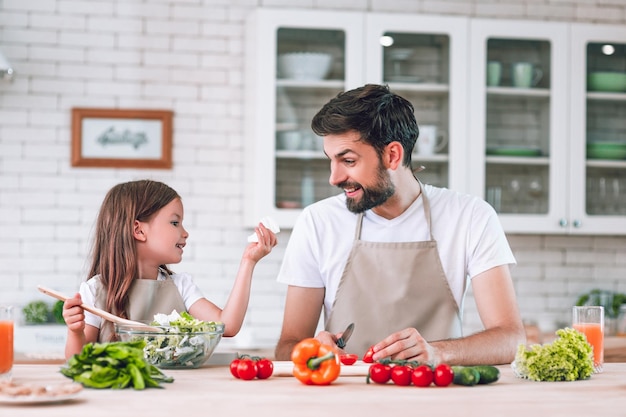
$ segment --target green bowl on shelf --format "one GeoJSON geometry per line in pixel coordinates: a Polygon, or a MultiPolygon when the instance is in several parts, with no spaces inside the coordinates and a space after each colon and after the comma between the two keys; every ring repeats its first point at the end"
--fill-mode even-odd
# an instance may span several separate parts
{"type": "Polygon", "coordinates": [[[587,144],[587,159],[597,159],[620,160],[626,158],[626,143],[610,142],[593,142],[587,144]]]}
{"type": "Polygon", "coordinates": [[[614,72],[610,72],[593,72],[587,75],[588,91],[611,92],[621,92],[626,91],[626,73],[614,72]]]}
{"type": "Polygon", "coordinates": [[[516,146],[499,146],[497,147],[488,147],[486,150],[487,155],[502,156],[522,157],[526,157],[541,156],[541,149],[537,148],[530,147],[516,146]]]}

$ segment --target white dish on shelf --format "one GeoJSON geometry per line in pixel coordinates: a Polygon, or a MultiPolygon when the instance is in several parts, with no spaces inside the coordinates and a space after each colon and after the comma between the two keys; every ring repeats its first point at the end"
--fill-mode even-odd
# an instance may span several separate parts
{"type": "Polygon", "coordinates": [[[295,52],[291,53],[286,53],[278,55],[278,71],[279,77],[290,79],[303,80],[321,80],[326,78],[330,71],[332,63],[332,55],[328,53],[314,52],[295,52]]]}

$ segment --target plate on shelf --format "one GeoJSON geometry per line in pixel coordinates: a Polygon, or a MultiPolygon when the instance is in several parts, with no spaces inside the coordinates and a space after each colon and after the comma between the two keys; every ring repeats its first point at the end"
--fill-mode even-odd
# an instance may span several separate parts
{"type": "Polygon", "coordinates": [[[498,147],[489,147],[486,151],[487,155],[508,156],[527,157],[536,156],[540,156],[542,152],[540,148],[525,147],[509,146],[502,146],[498,147]]]}
{"type": "Polygon", "coordinates": [[[599,159],[620,160],[626,158],[626,143],[608,142],[592,142],[587,144],[587,159],[599,159]]]}
{"type": "Polygon", "coordinates": [[[421,77],[409,75],[391,75],[387,77],[389,82],[398,82],[413,83],[417,83],[422,81],[421,77]]]}

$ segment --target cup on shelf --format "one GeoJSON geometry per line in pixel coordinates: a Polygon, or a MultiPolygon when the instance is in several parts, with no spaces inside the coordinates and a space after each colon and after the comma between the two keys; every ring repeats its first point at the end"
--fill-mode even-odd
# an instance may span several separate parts
{"type": "Polygon", "coordinates": [[[300,150],[302,143],[302,136],[300,131],[284,131],[282,132],[278,132],[277,136],[278,142],[277,140],[278,149],[285,150],[300,150]]]}
{"type": "Polygon", "coordinates": [[[423,125],[419,127],[419,136],[417,140],[416,147],[417,154],[421,156],[428,156],[440,152],[447,144],[447,135],[443,132],[439,132],[437,125],[423,125]]]}
{"type": "Polygon", "coordinates": [[[495,211],[499,213],[501,210],[501,199],[502,191],[501,187],[497,186],[491,186],[487,188],[486,201],[493,207],[495,211]]]}
{"type": "Polygon", "coordinates": [[[489,61],[487,64],[487,81],[486,79],[487,86],[499,86],[501,81],[502,71],[502,66],[501,62],[497,61],[489,61]]]}
{"type": "Polygon", "coordinates": [[[517,62],[512,64],[511,73],[512,83],[514,87],[521,88],[528,88],[536,86],[542,80],[543,72],[539,68],[535,67],[533,63],[527,62],[517,62]]]}

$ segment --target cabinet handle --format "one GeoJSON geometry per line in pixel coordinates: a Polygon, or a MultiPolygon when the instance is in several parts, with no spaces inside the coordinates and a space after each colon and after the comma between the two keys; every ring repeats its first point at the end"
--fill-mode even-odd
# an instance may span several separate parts
{"type": "Polygon", "coordinates": [[[562,227],[566,227],[568,226],[568,222],[567,219],[563,218],[562,217],[559,221],[559,225],[562,227]]]}
{"type": "Polygon", "coordinates": [[[576,228],[578,228],[582,226],[582,222],[580,220],[576,219],[573,222],[573,226],[576,228]]]}

